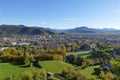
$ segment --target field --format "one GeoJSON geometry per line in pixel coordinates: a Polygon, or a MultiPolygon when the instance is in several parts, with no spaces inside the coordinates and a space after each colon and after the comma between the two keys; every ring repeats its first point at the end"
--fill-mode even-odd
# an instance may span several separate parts
{"type": "MultiPolygon", "coordinates": [[[[75,69],[81,73],[82,75],[86,75],[91,78],[92,77],[97,77],[97,75],[95,74],[97,74],[96,70],[101,66],[99,65],[95,65],[97,66],[90,66],[84,69],[79,69],[82,67],[76,67],[75,69]]],[[[90,54],[89,52],[83,52],[85,51],[81,52],[70,52],[66,54],[69,55],[82,56],[84,58],[89,58],[90,54]]]]}
{"type": "Polygon", "coordinates": [[[83,58],[87,58],[89,55],[90,57],[90,55],[89,51],[83,51],[81,52],[68,52],[67,55],[73,55],[82,56],[83,58]]]}
{"type": "MultiPolygon", "coordinates": [[[[5,77],[7,76],[16,75],[23,74],[21,73],[25,71],[29,71],[33,72],[38,70],[41,68],[31,67],[24,67],[21,65],[14,65],[10,63],[0,63],[0,80],[5,77]]],[[[47,72],[60,73],[61,73],[65,66],[66,67],[73,67],[73,66],[67,63],[59,61],[40,61],[40,63],[39,63],[41,67],[45,69],[47,72]]]]}
{"type": "MultiPolygon", "coordinates": [[[[78,67],[73,67],[72,65],[61,61],[50,60],[48,61],[39,61],[39,66],[40,64],[41,68],[33,67],[35,66],[31,67],[25,67],[22,65],[16,65],[9,63],[0,63],[0,80],[5,77],[8,76],[15,75],[19,75],[25,71],[29,71],[33,72],[39,70],[40,69],[44,69],[48,72],[51,72],[57,74],[61,73],[64,68],[71,67],[77,69],[77,71],[81,72],[81,74],[86,75],[89,77],[98,77],[94,74],[96,74],[95,71],[95,69],[99,68],[99,65],[95,66],[91,66],[87,68],[83,69],[81,69],[78,67]]],[[[89,52],[69,52],[71,53],[67,53],[67,55],[71,55],[72,54],[77,56],[81,56],[85,58],[86,58],[91,55],[90,54],[89,52]]]]}
{"type": "Polygon", "coordinates": [[[33,71],[31,72],[38,70],[40,68],[32,67],[23,67],[20,65],[15,65],[8,63],[0,63],[0,80],[5,77],[8,76],[14,75],[18,75],[25,71],[33,71]]]}
{"type": "Polygon", "coordinates": [[[67,63],[59,61],[40,61],[39,63],[41,67],[45,69],[46,71],[56,73],[61,73],[64,68],[67,67],[73,67],[73,66],[67,63]]]}
{"type": "Polygon", "coordinates": [[[97,77],[97,72],[94,70],[97,69],[101,66],[98,65],[96,66],[91,66],[87,68],[80,70],[80,71],[83,75],[87,75],[89,77],[97,77]]]}

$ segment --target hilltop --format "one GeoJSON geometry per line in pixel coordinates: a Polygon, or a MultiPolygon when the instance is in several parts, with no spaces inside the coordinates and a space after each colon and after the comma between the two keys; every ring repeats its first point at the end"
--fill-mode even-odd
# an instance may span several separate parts
{"type": "Polygon", "coordinates": [[[19,25],[10,25],[4,24],[6,25],[0,25],[0,35],[35,35],[44,34],[48,34],[63,33],[120,33],[120,30],[118,30],[111,28],[97,29],[99,28],[91,28],[84,26],[78,27],[71,29],[55,29],[45,28],[37,26],[33,26],[29,27],[31,26],[19,25]]]}
{"type": "Polygon", "coordinates": [[[58,32],[63,33],[61,32],[68,33],[109,33],[114,32],[112,33],[120,32],[120,30],[118,30],[111,28],[105,28],[101,29],[95,28],[91,28],[84,26],[80,26],[82,27],[78,27],[71,29],[58,29],[54,31],[58,32]]]}
{"type": "Polygon", "coordinates": [[[32,27],[21,25],[0,25],[0,35],[11,35],[15,34],[16,36],[16,34],[23,35],[32,35],[45,34],[53,34],[55,33],[51,30],[50,30],[47,28],[37,27],[39,28],[33,27],[32,27]]]}

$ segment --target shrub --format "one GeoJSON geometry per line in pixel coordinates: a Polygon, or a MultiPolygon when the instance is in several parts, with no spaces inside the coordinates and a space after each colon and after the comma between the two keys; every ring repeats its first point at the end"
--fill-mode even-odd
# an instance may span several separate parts
{"type": "Polygon", "coordinates": [[[63,56],[56,54],[42,54],[38,56],[35,58],[38,60],[58,60],[63,61],[63,56]]]}
{"type": "Polygon", "coordinates": [[[34,72],[33,76],[34,80],[46,80],[47,77],[46,72],[46,71],[42,69],[43,70],[41,70],[34,72]]]}
{"type": "Polygon", "coordinates": [[[33,80],[33,77],[32,79],[33,75],[32,72],[28,71],[26,71],[21,75],[21,79],[24,80],[33,80]]]}
{"type": "Polygon", "coordinates": [[[114,80],[115,78],[115,76],[110,72],[105,73],[104,71],[101,71],[100,76],[101,79],[104,80],[114,80]]]}
{"type": "Polygon", "coordinates": [[[77,74],[77,73],[74,69],[69,67],[70,68],[64,68],[62,72],[62,76],[67,80],[74,80],[74,79],[77,74]]]}
{"type": "Polygon", "coordinates": [[[88,67],[89,66],[93,65],[93,64],[92,60],[88,59],[83,59],[82,66],[84,68],[88,67]]]}

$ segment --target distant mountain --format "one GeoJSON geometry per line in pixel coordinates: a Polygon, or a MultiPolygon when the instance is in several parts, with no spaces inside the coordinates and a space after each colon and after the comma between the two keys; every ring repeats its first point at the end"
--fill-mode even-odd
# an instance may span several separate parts
{"type": "Polygon", "coordinates": [[[49,34],[62,33],[62,34],[65,33],[117,33],[115,32],[120,33],[120,30],[118,30],[111,28],[97,29],[93,28],[89,28],[85,26],[77,27],[73,29],[56,29],[44,28],[36,26],[28,27],[30,26],[20,25],[0,25],[0,36],[3,35],[12,35],[16,34],[23,35],[32,35],[45,34],[49,34]]]}
{"type": "Polygon", "coordinates": [[[113,33],[118,32],[120,32],[120,30],[118,30],[111,28],[98,29],[94,28],[89,28],[85,26],[80,26],[82,27],[77,27],[73,29],[66,29],[62,30],[62,29],[60,30],[58,29],[54,31],[61,33],[63,32],[66,33],[108,33],[115,32],[113,33]]]}
{"type": "Polygon", "coordinates": [[[77,27],[73,29],[69,29],[59,30],[60,29],[54,31],[59,32],[62,33],[60,32],[69,33],[96,33],[97,32],[96,29],[85,27],[87,26],[83,26],[81,27],[77,27]]]}
{"type": "Polygon", "coordinates": [[[113,28],[104,28],[101,30],[106,31],[119,31],[113,28]]]}
{"type": "Polygon", "coordinates": [[[24,35],[24,34],[28,35],[32,35],[45,34],[54,34],[54,32],[53,31],[48,29],[49,28],[45,28],[37,27],[38,28],[34,27],[30,27],[22,25],[0,25],[0,35],[6,34],[5,35],[19,34],[24,35]]]}
{"type": "Polygon", "coordinates": [[[97,31],[95,29],[89,28],[85,26],[81,26],[83,27],[78,27],[73,29],[69,29],[68,32],[79,33],[95,33],[97,31]]]}

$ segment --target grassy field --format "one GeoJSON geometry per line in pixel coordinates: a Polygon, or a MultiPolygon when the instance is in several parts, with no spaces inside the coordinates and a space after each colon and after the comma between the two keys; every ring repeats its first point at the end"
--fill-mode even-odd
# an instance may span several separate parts
{"type": "MultiPolygon", "coordinates": [[[[97,69],[101,66],[99,65],[95,65],[97,66],[90,66],[84,69],[81,69],[81,67],[77,67],[75,68],[77,72],[78,70],[82,75],[86,75],[91,78],[92,77],[97,77],[96,73],[97,75],[98,73],[94,70],[97,69]]],[[[67,55],[72,55],[70,54],[77,56],[82,56],[84,58],[89,58],[90,54],[89,52],[68,52],[67,55]]]]}
{"type": "Polygon", "coordinates": [[[96,73],[97,74],[95,71],[95,69],[97,69],[101,66],[97,65],[95,66],[91,66],[87,68],[81,70],[77,70],[81,72],[81,74],[86,75],[89,77],[97,77],[96,73]]]}
{"type": "Polygon", "coordinates": [[[64,68],[67,67],[73,67],[73,66],[67,63],[60,61],[40,61],[39,63],[41,67],[45,69],[46,71],[56,73],[61,73],[64,68]]]}
{"type": "Polygon", "coordinates": [[[70,54],[74,55],[81,56],[85,58],[86,58],[91,55],[90,54],[89,52],[83,52],[85,51],[81,52],[68,52],[67,55],[72,55],[70,54]]]}
{"type": "Polygon", "coordinates": [[[38,70],[40,68],[32,67],[23,67],[20,65],[15,65],[8,63],[0,63],[0,80],[5,77],[8,76],[14,75],[18,75],[25,71],[33,71],[31,72],[38,70]]]}
{"type": "MultiPolygon", "coordinates": [[[[14,75],[19,75],[26,71],[30,71],[33,72],[38,70],[41,68],[31,67],[24,67],[21,65],[14,65],[10,63],[0,63],[0,80],[2,80],[2,78],[6,78],[4,77],[14,75]]],[[[40,63],[39,63],[42,68],[49,72],[57,73],[61,73],[65,66],[66,67],[73,67],[73,66],[67,63],[60,61],[40,61],[40,63]]]]}

